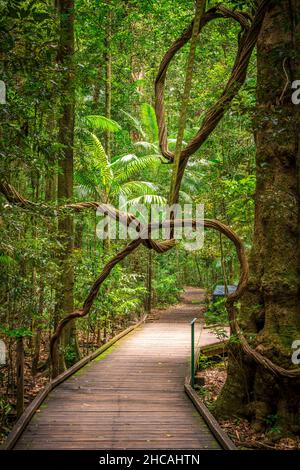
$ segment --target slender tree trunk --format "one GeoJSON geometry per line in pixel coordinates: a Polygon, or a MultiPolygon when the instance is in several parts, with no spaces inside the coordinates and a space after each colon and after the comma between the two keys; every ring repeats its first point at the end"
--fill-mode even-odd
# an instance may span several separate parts
{"type": "Polygon", "coordinates": [[[96,78],[95,85],[94,83],[93,102],[93,107],[96,114],[99,114],[98,111],[99,102],[101,86],[100,88],[102,72],[102,65],[100,62],[97,67],[96,78]]]}
{"type": "MultiPolygon", "coordinates": [[[[105,89],[105,116],[109,119],[111,119],[112,95],[112,59],[111,48],[112,26],[112,12],[110,6],[109,7],[107,22],[107,25],[105,41],[105,68],[106,74],[105,89]]],[[[108,130],[105,133],[105,148],[109,161],[111,158],[111,134],[108,130]]]]}
{"type": "Polygon", "coordinates": [[[35,331],[33,345],[32,369],[32,374],[33,376],[37,373],[38,363],[39,365],[40,351],[41,342],[42,328],[41,323],[39,317],[41,317],[43,313],[44,307],[44,284],[42,284],[40,290],[39,301],[38,310],[38,314],[37,323],[35,327],[35,331]]]}
{"type": "Polygon", "coordinates": [[[146,250],[148,251],[147,256],[147,272],[146,287],[147,291],[146,300],[146,313],[149,314],[151,313],[152,303],[152,250],[146,250]]]}
{"type": "MultiPolygon", "coordinates": [[[[73,59],[74,51],[74,0],[59,0],[58,5],[58,12],[60,16],[60,37],[57,60],[61,77],[60,81],[61,99],[61,109],[59,123],[59,141],[62,146],[59,164],[59,169],[57,195],[59,203],[72,200],[73,194],[73,156],[74,134],[75,90],[75,83],[73,59]]],[[[74,239],[74,225],[72,215],[67,214],[59,219],[58,225],[58,229],[63,247],[60,254],[60,261],[61,275],[60,284],[57,295],[56,315],[55,324],[64,315],[71,313],[74,309],[73,295],[74,277],[74,271],[72,261],[72,254],[74,239]]],[[[63,339],[64,348],[68,348],[74,359],[74,363],[79,357],[79,351],[76,338],[75,326],[72,321],[64,330],[63,339]]],[[[62,360],[59,364],[54,365],[53,370],[54,376],[65,367],[62,360]]]]}
{"type": "Polygon", "coordinates": [[[194,257],[193,255],[193,257],[196,267],[198,275],[198,277],[199,287],[203,287],[202,285],[203,281],[202,283],[202,278],[201,271],[198,259],[196,253],[194,257]]]}
{"type": "MultiPolygon", "coordinates": [[[[57,176],[56,159],[52,154],[48,159],[47,165],[45,169],[45,201],[51,202],[55,201],[57,192],[57,176]]],[[[51,136],[56,139],[56,129],[55,114],[53,110],[48,117],[47,122],[47,127],[51,129],[51,136]]]]}
{"type": "Polygon", "coordinates": [[[33,350],[32,365],[32,375],[35,376],[37,372],[37,368],[39,363],[40,354],[41,338],[42,331],[40,327],[37,327],[34,336],[33,350]]]}
{"type": "Polygon", "coordinates": [[[17,417],[19,418],[22,414],[24,410],[24,346],[23,337],[17,338],[16,355],[16,367],[17,389],[17,397],[16,401],[17,417]]]}
{"type": "Polygon", "coordinates": [[[221,262],[222,271],[224,286],[224,292],[225,296],[228,296],[228,290],[227,275],[226,264],[224,255],[224,251],[222,235],[220,232],[219,237],[220,246],[221,262]]]}
{"type": "MultiPolygon", "coordinates": [[[[299,119],[300,107],[292,104],[291,95],[291,82],[300,78],[300,25],[299,20],[300,0],[290,1],[286,0],[274,3],[265,18],[258,44],[257,110],[255,118],[257,155],[256,153],[257,175],[254,240],[250,263],[250,277],[248,289],[242,300],[240,323],[246,333],[251,334],[254,338],[252,345],[261,353],[276,363],[286,368],[293,368],[291,346],[294,340],[300,339],[299,274],[300,261],[299,246],[299,216],[300,212],[299,197],[299,119]]],[[[298,379],[285,379],[274,376],[261,367],[251,361],[235,346],[229,361],[227,381],[217,402],[216,411],[219,415],[244,414],[252,418],[256,429],[260,430],[265,427],[268,416],[275,416],[277,429],[300,432],[300,384],[298,379]]]]}

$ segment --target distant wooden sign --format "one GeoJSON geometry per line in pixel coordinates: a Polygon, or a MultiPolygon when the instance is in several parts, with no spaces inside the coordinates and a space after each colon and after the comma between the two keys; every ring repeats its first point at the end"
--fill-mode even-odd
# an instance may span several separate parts
{"type": "Polygon", "coordinates": [[[6,346],[3,340],[0,340],[0,365],[5,365],[6,363],[6,346]]]}
{"type": "Polygon", "coordinates": [[[6,86],[4,82],[5,81],[0,80],[0,104],[5,104],[6,102],[6,86]]]}

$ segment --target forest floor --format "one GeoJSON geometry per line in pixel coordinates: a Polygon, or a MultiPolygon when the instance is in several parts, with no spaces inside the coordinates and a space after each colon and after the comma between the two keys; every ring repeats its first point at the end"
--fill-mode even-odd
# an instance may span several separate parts
{"type": "MultiPolygon", "coordinates": [[[[16,396],[14,372],[7,367],[2,367],[1,373],[0,392],[0,443],[1,445],[12,428],[17,419],[16,412],[16,407],[15,396],[16,396]]],[[[44,374],[38,374],[34,377],[31,372],[31,362],[30,358],[25,357],[24,372],[24,406],[26,408],[40,391],[45,387],[49,380],[49,378],[44,374]]],[[[41,359],[46,360],[47,355],[45,353],[41,355],[41,359]]]]}
{"type": "MultiPolygon", "coordinates": [[[[285,437],[281,437],[277,433],[275,427],[265,432],[254,432],[250,422],[248,420],[235,417],[218,422],[222,428],[229,436],[239,449],[251,449],[274,450],[300,450],[300,438],[285,437]]],[[[213,403],[217,398],[226,380],[226,363],[222,362],[212,367],[207,368],[201,372],[201,376],[205,378],[205,385],[198,389],[199,394],[206,405],[210,408],[213,403]]]]}

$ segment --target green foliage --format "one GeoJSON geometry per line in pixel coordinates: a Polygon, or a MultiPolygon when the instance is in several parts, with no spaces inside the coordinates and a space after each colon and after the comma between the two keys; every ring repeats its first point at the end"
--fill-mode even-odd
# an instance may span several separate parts
{"type": "Polygon", "coordinates": [[[225,306],[226,300],[226,298],[221,298],[221,299],[214,301],[209,304],[207,309],[204,314],[205,318],[207,324],[213,324],[220,323],[224,325],[228,324],[228,314],[225,306]]]}
{"type": "Polygon", "coordinates": [[[103,146],[100,140],[94,133],[87,131],[86,136],[85,142],[88,152],[92,157],[96,166],[99,171],[99,179],[102,185],[106,188],[110,186],[112,178],[112,173],[110,168],[109,161],[103,146]]]}
{"type": "Polygon", "coordinates": [[[204,370],[209,368],[215,365],[215,361],[212,360],[208,357],[200,353],[197,359],[197,366],[199,370],[204,370]]]}
{"type": "Polygon", "coordinates": [[[115,121],[104,116],[96,115],[90,115],[85,117],[85,119],[90,126],[94,129],[99,129],[103,131],[116,132],[120,131],[121,130],[121,126],[115,121]]]}
{"type": "Polygon", "coordinates": [[[139,157],[133,154],[130,154],[119,157],[113,157],[111,162],[110,162],[99,137],[95,134],[97,129],[108,130],[119,130],[118,124],[111,120],[105,119],[101,116],[87,116],[89,124],[95,126],[95,133],[87,130],[81,130],[83,140],[87,153],[83,152],[82,156],[75,175],[75,180],[81,189],[92,194],[97,194],[103,202],[116,202],[121,195],[127,199],[137,198],[145,196],[155,195],[157,189],[154,184],[149,181],[133,180],[131,178],[147,169],[155,168],[159,162],[158,155],[147,155],[139,157]]]}
{"type": "Polygon", "coordinates": [[[170,304],[177,302],[179,295],[182,291],[177,285],[177,280],[175,276],[165,271],[160,274],[159,278],[155,278],[153,285],[159,305],[170,304]]]}
{"type": "Polygon", "coordinates": [[[5,265],[12,265],[16,263],[16,260],[10,256],[8,255],[3,255],[5,254],[1,255],[0,256],[0,264],[5,265]]]}
{"type": "Polygon", "coordinates": [[[146,169],[155,168],[159,163],[158,159],[159,155],[147,155],[138,157],[133,154],[132,154],[117,158],[112,164],[112,168],[117,179],[121,182],[133,176],[134,174],[139,173],[146,169]]]}
{"type": "Polygon", "coordinates": [[[274,435],[280,435],[282,432],[282,427],[280,423],[281,421],[279,415],[275,414],[269,414],[264,420],[265,424],[267,428],[267,435],[274,437],[274,435]]]}
{"type": "Polygon", "coordinates": [[[30,337],[33,335],[32,331],[31,331],[28,329],[20,327],[21,328],[16,328],[12,329],[4,327],[0,327],[0,333],[1,333],[11,338],[19,338],[30,337]]]}
{"type": "MultiPolygon", "coordinates": [[[[0,428],[3,429],[4,432],[8,432],[9,430],[8,424],[10,415],[11,414],[13,409],[9,402],[5,399],[4,398],[0,398],[0,428]]],[[[1,437],[1,433],[0,435],[1,437]]]]}
{"type": "Polygon", "coordinates": [[[141,106],[141,122],[145,130],[146,135],[148,136],[151,143],[156,143],[158,140],[158,128],[156,119],[155,112],[152,106],[147,103],[143,103],[141,106]]]}
{"type": "Polygon", "coordinates": [[[66,346],[62,348],[63,350],[64,358],[66,363],[66,367],[68,368],[71,367],[76,359],[76,354],[75,356],[74,348],[71,346],[66,346]]]}

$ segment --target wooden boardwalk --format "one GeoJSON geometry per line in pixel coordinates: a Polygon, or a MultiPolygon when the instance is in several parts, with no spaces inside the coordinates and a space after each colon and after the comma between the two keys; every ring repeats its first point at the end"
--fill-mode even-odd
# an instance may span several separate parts
{"type": "Polygon", "coordinates": [[[154,322],[145,324],[122,339],[106,352],[53,390],[42,405],[25,430],[14,448],[19,449],[191,449],[221,449],[219,444],[184,392],[184,379],[186,374],[190,350],[190,321],[199,313],[199,306],[192,302],[201,298],[201,290],[188,288],[182,303],[165,311],[154,322]]]}

